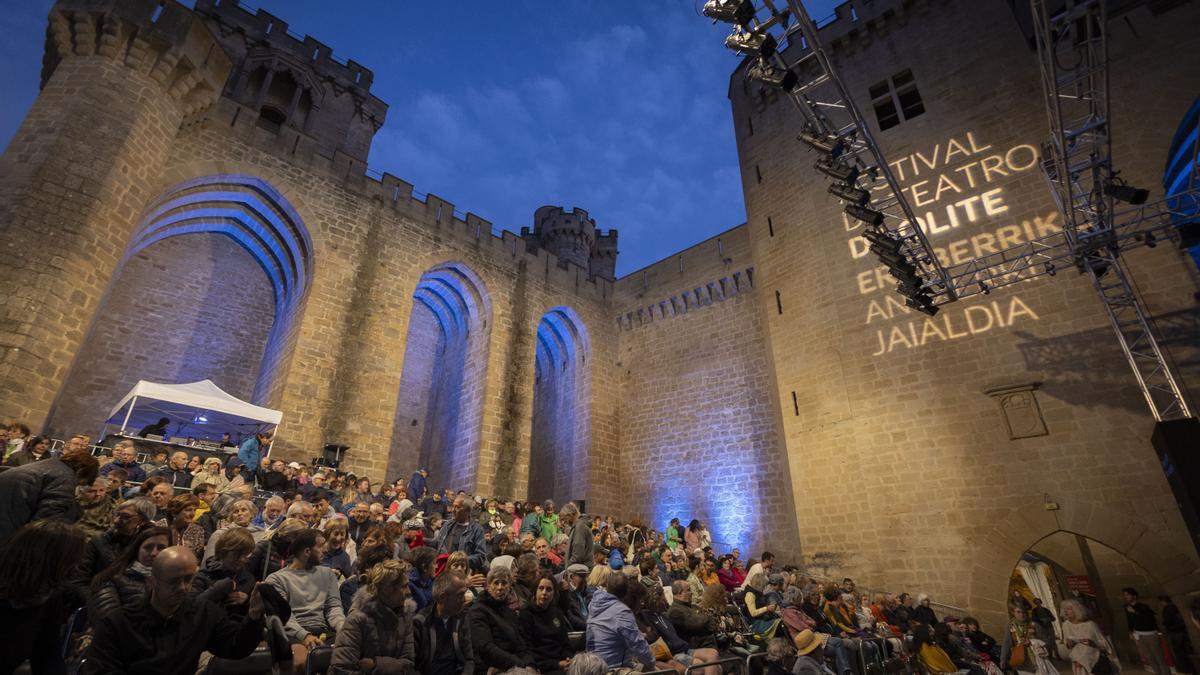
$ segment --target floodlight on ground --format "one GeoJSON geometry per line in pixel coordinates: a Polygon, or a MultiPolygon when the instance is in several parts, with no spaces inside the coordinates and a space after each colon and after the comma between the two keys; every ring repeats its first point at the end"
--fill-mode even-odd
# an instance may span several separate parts
{"type": "Polygon", "coordinates": [[[845,183],[838,182],[831,184],[828,188],[828,192],[852,205],[856,204],[860,206],[864,206],[870,201],[870,196],[867,191],[845,183]]]}
{"type": "Polygon", "coordinates": [[[725,43],[726,47],[744,55],[767,57],[775,53],[778,43],[771,33],[747,31],[735,27],[734,32],[726,38],[725,43]]]}
{"type": "Polygon", "coordinates": [[[715,21],[721,21],[741,26],[747,25],[756,16],[752,0],[706,0],[701,13],[715,21]]]}

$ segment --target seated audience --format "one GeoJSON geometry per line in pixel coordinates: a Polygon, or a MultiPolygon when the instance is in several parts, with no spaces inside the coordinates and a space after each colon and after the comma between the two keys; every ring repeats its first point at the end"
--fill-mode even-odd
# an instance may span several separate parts
{"type": "Polygon", "coordinates": [[[258,510],[253,501],[244,499],[240,499],[230,503],[225,509],[224,517],[219,521],[218,529],[211,533],[207,541],[205,548],[204,560],[211,558],[217,542],[230,530],[243,530],[249,533],[255,543],[263,539],[267,533],[253,522],[258,510]]]}
{"type": "Polygon", "coordinates": [[[65,604],[66,578],[83,553],[88,539],[82,530],[68,523],[52,520],[42,520],[21,526],[0,550],[0,630],[5,646],[0,651],[0,673],[14,673],[22,662],[29,660],[29,673],[67,673],[62,657],[61,634],[70,606],[65,604]]]}
{"type": "Polygon", "coordinates": [[[508,569],[501,567],[489,570],[485,592],[472,605],[467,615],[470,631],[472,648],[480,669],[495,668],[500,671],[516,667],[532,665],[533,659],[519,630],[517,613],[509,607],[508,600],[512,584],[512,574],[508,569]]]}
{"type": "Polygon", "coordinates": [[[89,620],[94,619],[117,610],[123,606],[133,606],[143,599],[146,585],[154,558],[171,545],[171,530],[159,527],[149,527],[138,532],[131,543],[114,561],[91,581],[91,600],[89,606],[89,620]]]}
{"type": "Polygon", "coordinates": [[[90,595],[88,588],[90,581],[111,564],[133,540],[138,532],[149,525],[154,511],[153,504],[144,498],[135,498],[124,502],[114,509],[111,528],[90,538],[86,546],[81,560],[69,575],[72,588],[74,601],[85,604],[90,595]]]}
{"type": "Polygon", "coordinates": [[[367,582],[356,598],[354,605],[337,634],[333,648],[331,673],[413,673],[415,661],[415,649],[412,618],[404,609],[408,593],[408,563],[396,560],[386,560],[371,568],[366,574],[367,582]]]}
{"type": "Polygon", "coordinates": [[[337,573],[339,581],[352,575],[352,563],[351,558],[346,548],[348,540],[348,532],[346,520],[340,518],[328,522],[322,530],[326,540],[326,546],[320,564],[333,570],[337,573]]]}
{"type": "Polygon", "coordinates": [[[221,460],[216,457],[210,457],[205,459],[202,465],[192,473],[193,477],[192,480],[193,484],[206,483],[213,485],[214,489],[219,493],[223,492],[228,489],[230,483],[223,470],[221,460]]]}
{"type": "Polygon", "coordinates": [[[449,570],[438,576],[433,585],[433,602],[415,614],[413,622],[416,670],[424,675],[457,675],[461,673],[472,673],[474,669],[474,654],[471,643],[471,634],[464,610],[467,588],[466,579],[457,571],[449,570]]]}
{"type": "Polygon", "coordinates": [[[76,524],[90,536],[98,535],[108,530],[112,521],[112,513],[115,506],[114,500],[108,496],[106,479],[98,476],[91,485],[81,485],[76,488],[76,498],[82,510],[82,516],[76,524]]]}
{"type": "Polygon", "coordinates": [[[23,466],[51,457],[50,451],[51,439],[46,436],[35,436],[24,443],[22,448],[12,453],[5,462],[6,466],[16,467],[23,466]]]}
{"type": "Polygon", "coordinates": [[[557,584],[552,574],[544,571],[539,576],[532,602],[520,611],[519,617],[522,636],[533,659],[533,666],[541,673],[561,674],[570,664],[573,653],[568,640],[569,627],[565,617],[557,604],[557,584]]]}
{"type": "Polygon", "coordinates": [[[254,651],[264,634],[263,599],[256,589],[250,597],[245,617],[238,620],[209,600],[189,597],[190,584],[198,572],[198,564],[191,550],[185,547],[172,547],[166,549],[155,558],[147,581],[145,598],[139,603],[124,606],[92,622],[96,634],[86,651],[82,674],[87,675],[104,673],[155,674],[190,674],[195,672],[202,652],[207,651],[216,656],[229,659],[242,659],[254,651]]]}
{"type": "Polygon", "coordinates": [[[245,529],[231,529],[226,531],[214,548],[212,557],[205,561],[192,583],[192,596],[201,595],[223,607],[232,614],[244,615],[248,607],[247,602],[255,587],[256,580],[246,565],[255,546],[254,537],[245,529]]]}
{"type": "Polygon", "coordinates": [[[591,600],[591,588],[586,584],[590,569],[585,565],[576,563],[568,566],[563,575],[562,587],[559,593],[559,605],[570,631],[585,631],[588,613],[588,606],[591,600]]]}
{"type": "Polygon", "coordinates": [[[422,546],[412,551],[412,566],[408,581],[408,588],[417,610],[423,609],[432,602],[432,589],[434,581],[434,572],[437,559],[437,554],[434,549],[422,546]]]}
{"type": "Polygon", "coordinates": [[[332,570],[319,564],[324,552],[325,539],[321,532],[312,528],[301,530],[290,537],[288,552],[289,564],[269,576],[265,581],[276,589],[292,610],[284,630],[292,645],[293,665],[297,672],[302,672],[309,650],[332,642],[345,619],[336,577],[332,570]]]}
{"type": "Polygon", "coordinates": [[[167,523],[172,533],[172,546],[185,546],[192,551],[197,560],[202,560],[207,534],[201,525],[195,522],[195,513],[200,500],[191,494],[183,494],[171,498],[166,509],[167,523]]]}
{"type": "Polygon", "coordinates": [[[633,608],[625,603],[632,585],[625,574],[610,574],[604,589],[596,589],[590,608],[586,634],[587,651],[601,655],[609,669],[632,668],[639,663],[644,670],[655,670],[655,659],[644,637],[638,628],[633,608]]]}
{"type": "Polygon", "coordinates": [[[187,466],[188,462],[187,452],[177,451],[172,453],[167,464],[159,468],[149,475],[154,476],[159,476],[163,478],[176,489],[186,490],[191,488],[193,477],[187,466]]]}

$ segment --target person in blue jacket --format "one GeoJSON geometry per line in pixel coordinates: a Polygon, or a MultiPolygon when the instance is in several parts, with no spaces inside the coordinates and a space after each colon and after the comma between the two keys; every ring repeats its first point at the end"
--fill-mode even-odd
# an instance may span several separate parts
{"type": "Polygon", "coordinates": [[[270,445],[273,435],[269,432],[262,432],[243,441],[239,448],[238,458],[243,465],[242,472],[247,484],[254,485],[255,476],[260,466],[261,458],[265,451],[270,445]]]}

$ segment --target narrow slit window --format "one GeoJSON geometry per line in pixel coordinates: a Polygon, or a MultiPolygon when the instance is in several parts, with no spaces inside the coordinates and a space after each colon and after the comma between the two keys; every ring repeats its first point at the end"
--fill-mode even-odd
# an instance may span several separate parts
{"type": "Polygon", "coordinates": [[[781,315],[783,313],[781,299],[781,293],[779,290],[775,290],[775,297],[777,305],[777,313],[781,315]]]}
{"type": "Polygon", "coordinates": [[[798,417],[800,414],[798,402],[798,397],[796,392],[792,390],[791,394],[793,405],[794,411],[794,415],[798,417]]]}
{"type": "Polygon", "coordinates": [[[768,215],[767,220],[769,236],[772,237],[774,236],[773,223],[772,218],[768,215]]]}

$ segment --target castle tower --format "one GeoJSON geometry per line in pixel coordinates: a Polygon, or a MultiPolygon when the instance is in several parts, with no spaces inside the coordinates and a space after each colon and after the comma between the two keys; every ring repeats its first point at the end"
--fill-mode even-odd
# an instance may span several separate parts
{"type": "Polygon", "coordinates": [[[533,230],[523,226],[521,234],[531,250],[542,248],[557,256],[561,265],[572,263],[588,270],[590,277],[599,277],[611,280],[615,278],[615,263],[617,252],[617,230],[610,230],[605,234],[596,228],[594,219],[590,218],[585,210],[577,208],[567,211],[558,206],[546,205],[535,210],[533,230]]]}
{"type": "Polygon", "coordinates": [[[240,113],[254,115],[257,126],[279,135],[288,135],[287,142],[292,143],[297,135],[313,141],[321,155],[332,156],[337,150],[365,164],[373,137],[385,121],[387,105],[369,92],[373,79],[372,71],[352,60],[342,61],[334,57],[331,48],[309,36],[299,37],[289,32],[287,22],[261,9],[252,12],[241,6],[237,0],[197,0],[195,10],[235,64],[223,89],[223,96],[248,109],[240,113]]]}
{"type": "Polygon", "coordinates": [[[61,0],[50,12],[40,93],[0,161],[0,229],[10,267],[0,280],[0,298],[4,298],[3,327],[0,331],[0,381],[7,383],[0,395],[0,417],[23,420],[37,428],[45,418],[127,243],[127,239],[156,182],[171,142],[186,117],[206,110],[218,98],[231,64],[204,25],[180,3],[154,0],[61,0]]]}

